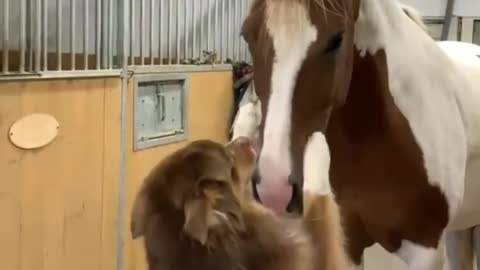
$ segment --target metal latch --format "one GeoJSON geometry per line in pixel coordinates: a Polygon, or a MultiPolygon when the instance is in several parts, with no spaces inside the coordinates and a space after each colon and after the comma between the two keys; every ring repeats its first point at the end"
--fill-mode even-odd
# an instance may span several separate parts
{"type": "Polygon", "coordinates": [[[163,138],[181,134],[184,134],[184,130],[182,129],[178,130],[174,130],[163,132],[158,133],[148,136],[142,136],[138,139],[141,141],[153,140],[163,138]]]}

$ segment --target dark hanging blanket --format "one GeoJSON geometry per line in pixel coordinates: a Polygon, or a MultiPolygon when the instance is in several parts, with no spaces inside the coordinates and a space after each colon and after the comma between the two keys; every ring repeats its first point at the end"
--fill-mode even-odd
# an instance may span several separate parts
{"type": "MultiPolygon", "coordinates": [[[[233,69],[233,78],[234,82],[233,86],[234,96],[233,112],[231,122],[231,126],[239,109],[239,105],[242,99],[248,88],[253,81],[253,66],[245,62],[232,63],[233,69]]],[[[230,134],[230,137],[234,134],[230,134]]]]}

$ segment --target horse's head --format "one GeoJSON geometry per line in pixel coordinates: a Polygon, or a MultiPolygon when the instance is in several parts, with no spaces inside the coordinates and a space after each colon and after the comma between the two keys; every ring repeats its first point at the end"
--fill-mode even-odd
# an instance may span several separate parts
{"type": "Polygon", "coordinates": [[[302,179],[303,153],[309,136],[316,131],[325,131],[328,125],[331,109],[342,104],[346,97],[350,82],[353,58],[353,39],[354,25],[359,9],[359,0],[257,0],[252,6],[250,13],[243,24],[242,35],[247,42],[252,56],[255,69],[255,87],[262,104],[262,118],[260,142],[262,146],[259,162],[259,168],[261,179],[258,190],[262,202],[279,213],[284,212],[292,191],[288,182],[289,177],[302,179]]]}

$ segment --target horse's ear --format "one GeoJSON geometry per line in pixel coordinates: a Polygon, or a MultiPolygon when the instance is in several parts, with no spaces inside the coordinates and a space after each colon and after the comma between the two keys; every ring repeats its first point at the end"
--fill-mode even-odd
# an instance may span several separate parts
{"type": "Polygon", "coordinates": [[[247,16],[244,20],[241,29],[241,34],[247,43],[251,41],[255,40],[258,35],[259,31],[259,25],[262,23],[260,15],[264,14],[263,13],[262,8],[265,4],[263,2],[265,1],[258,1],[258,0],[253,3],[247,16]]]}
{"type": "Polygon", "coordinates": [[[360,1],[362,0],[354,0],[353,2],[352,9],[352,13],[351,15],[353,20],[352,23],[355,23],[357,20],[359,16],[360,8],[360,1]]]}
{"type": "Polygon", "coordinates": [[[333,93],[333,98],[335,105],[340,107],[344,105],[348,97],[351,82],[353,73],[353,68],[355,56],[355,51],[353,37],[354,39],[354,31],[353,26],[348,26],[352,28],[349,28],[344,34],[344,41],[343,39],[344,46],[347,46],[347,48],[341,51],[343,57],[345,58],[344,61],[339,61],[337,67],[336,66],[337,71],[335,75],[336,76],[335,81],[338,83],[334,92],[333,93]]]}

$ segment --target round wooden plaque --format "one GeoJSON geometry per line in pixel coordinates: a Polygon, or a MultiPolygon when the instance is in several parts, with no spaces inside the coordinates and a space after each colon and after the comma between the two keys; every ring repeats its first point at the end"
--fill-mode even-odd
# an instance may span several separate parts
{"type": "Polygon", "coordinates": [[[58,135],[59,125],[58,121],[52,116],[48,114],[35,113],[23,117],[14,122],[9,131],[9,136],[11,143],[22,149],[37,149],[45,146],[52,142],[56,137],[58,135]]]}

